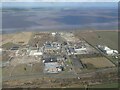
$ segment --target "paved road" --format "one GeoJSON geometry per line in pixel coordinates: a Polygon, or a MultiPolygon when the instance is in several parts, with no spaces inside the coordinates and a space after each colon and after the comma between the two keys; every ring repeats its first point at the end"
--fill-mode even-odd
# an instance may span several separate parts
{"type": "Polygon", "coordinates": [[[79,68],[83,68],[83,66],[79,59],[74,55],[70,55],[72,56],[70,57],[73,63],[74,67],[79,68]]]}
{"type": "Polygon", "coordinates": [[[36,79],[44,77],[58,78],[73,78],[82,77],[80,78],[85,77],[91,77],[95,75],[97,71],[98,72],[104,73],[107,72],[114,72],[118,70],[115,68],[105,68],[107,69],[102,69],[91,72],[87,73],[89,72],[86,73],[82,73],[82,72],[78,74],[72,73],[73,72],[68,73],[54,74],[55,75],[51,74],[47,74],[39,73],[36,74],[22,75],[17,76],[5,77],[3,75],[2,79],[3,77],[3,81],[12,80],[13,80],[28,79],[26,80],[30,79],[34,79],[35,78],[36,79]]]}

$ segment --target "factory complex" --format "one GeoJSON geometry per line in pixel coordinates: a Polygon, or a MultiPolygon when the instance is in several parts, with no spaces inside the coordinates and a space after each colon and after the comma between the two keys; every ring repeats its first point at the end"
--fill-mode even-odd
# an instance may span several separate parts
{"type": "MultiPolygon", "coordinates": [[[[113,50],[109,48],[106,46],[98,45],[97,47],[99,50],[96,50],[95,48],[90,45],[85,41],[74,36],[74,33],[60,32],[43,32],[41,33],[34,33],[28,43],[28,44],[22,46],[18,45],[19,46],[13,46],[8,50],[3,49],[4,53],[5,52],[10,54],[7,54],[9,58],[3,63],[2,67],[6,67],[13,66],[15,67],[19,65],[25,64],[32,67],[34,64],[39,63],[39,64],[42,68],[42,73],[46,74],[49,73],[56,73],[69,72],[73,72],[74,70],[79,73],[81,72],[83,68],[89,68],[89,63],[94,65],[95,66],[96,66],[94,62],[96,62],[96,60],[93,60],[93,64],[90,60],[84,60],[84,58],[88,58],[90,59],[98,57],[105,57],[98,51],[100,50],[105,54],[113,56],[114,55],[118,55],[118,51],[117,50],[113,50]]],[[[116,66],[113,64],[108,59],[108,62],[110,62],[110,66],[109,65],[105,65],[104,68],[107,67],[116,66]]],[[[2,50],[1,48],[0,50],[2,50]]],[[[102,60],[99,62],[101,62],[102,60]]]]}

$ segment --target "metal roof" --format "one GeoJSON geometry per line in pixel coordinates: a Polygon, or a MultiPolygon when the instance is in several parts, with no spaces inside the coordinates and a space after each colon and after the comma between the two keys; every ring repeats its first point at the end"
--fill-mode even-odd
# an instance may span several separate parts
{"type": "Polygon", "coordinates": [[[45,63],[53,62],[57,62],[57,58],[55,57],[49,57],[51,58],[47,58],[43,59],[45,60],[45,63]]]}

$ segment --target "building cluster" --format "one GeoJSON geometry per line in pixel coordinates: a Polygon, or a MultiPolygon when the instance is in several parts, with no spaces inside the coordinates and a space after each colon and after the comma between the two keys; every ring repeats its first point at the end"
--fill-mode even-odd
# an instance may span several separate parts
{"type": "Polygon", "coordinates": [[[45,68],[44,69],[44,73],[58,73],[64,70],[64,62],[63,64],[64,60],[63,62],[64,58],[57,56],[59,57],[55,56],[49,56],[51,57],[44,58],[43,61],[45,68]]]}
{"type": "Polygon", "coordinates": [[[63,71],[64,65],[64,63],[63,63],[65,59],[65,56],[64,58],[62,54],[61,56],[61,44],[57,42],[46,42],[43,47],[43,56],[44,70],[45,73],[58,73],[62,71],[63,71]]]}
{"type": "Polygon", "coordinates": [[[78,42],[79,40],[79,39],[75,37],[73,33],[60,33],[61,37],[62,37],[68,42],[78,42]]]}
{"type": "MultiPolygon", "coordinates": [[[[34,45],[30,45],[29,43],[27,47],[21,47],[15,46],[11,48],[10,52],[14,52],[16,53],[11,53],[11,57],[17,56],[17,60],[14,59],[13,64],[15,64],[16,60],[18,64],[21,63],[27,63],[29,64],[31,62],[42,62],[42,64],[44,67],[43,72],[46,73],[58,73],[64,71],[67,66],[69,67],[71,65],[71,61],[72,62],[76,63],[76,61],[80,62],[78,66],[81,67],[79,68],[83,67],[83,65],[81,61],[76,57],[76,55],[83,56],[83,57],[86,56],[91,55],[91,56],[95,53],[100,53],[96,50],[85,41],[77,38],[72,34],[74,33],[51,33],[52,36],[55,37],[56,40],[52,41],[53,40],[42,40],[46,42],[43,42],[40,46],[39,44],[41,40],[40,38],[41,34],[38,34],[34,37],[32,38],[36,38],[37,41],[31,41],[32,44],[36,44],[34,45]],[[27,60],[28,59],[30,60],[27,60]]],[[[108,55],[114,55],[118,54],[118,52],[117,50],[113,50],[106,46],[98,45],[98,49],[99,49],[103,52],[108,55]]],[[[0,55],[1,53],[1,48],[0,50],[0,55]]]]}
{"type": "Polygon", "coordinates": [[[46,42],[43,47],[44,54],[45,53],[59,53],[61,46],[59,43],[55,42],[46,42]]]}
{"type": "Polygon", "coordinates": [[[63,71],[64,65],[63,61],[64,59],[60,54],[60,47],[61,47],[59,43],[55,42],[47,42],[41,47],[36,48],[38,49],[29,49],[28,54],[29,52],[29,56],[31,56],[40,57],[38,58],[42,57],[42,59],[41,59],[44,65],[44,71],[43,69],[44,73],[58,73],[62,71],[63,71]]]}
{"type": "MultiPolygon", "coordinates": [[[[7,64],[10,65],[27,64],[28,65],[32,63],[37,63],[42,62],[43,68],[44,68],[43,71],[45,73],[58,73],[63,71],[65,67],[64,62],[66,59],[65,55],[61,54],[61,43],[60,43],[56,41],[49,41],[48,39],[48,42],[46,39],[42,41],[47,41],[45,42],[43,43],[42,46],[38,45],[40,41],[41,42],[39,38],[42,38],[38,36],[41,36],[41,34],[36,34],[38,35],[34,35],[36,36],[32,38],[36,38],[37,42],[38,43],[35,43],[36,41],[29,42],[37,45],[34,45],[36,46],[29,44],[25,47],[14,46],[10,49],[10,53],[9,55],[10,57],[14,57],[15,58],[10,58],[10,62],[7,64]]],[[[52,37],[53,35],[55,38],[56,33],[52,33],[52,37]]],[[[0,48],[0,53],[2,53],[1,49],[0,48]]]]}
{"type": "Polygon", "coordinates": [[[64,60],[67,58],[63,55],[61,55],[61,44],[60,44],[57,42],[46,42],[42,47],[38,47],[34,48],[35,47],[30,47],[25,49],[25,48],[21,50],[19,49],[20,50],[16,50],[16,56],[24,56],[24,55],[33,58],[31,57],[35,57],[41,59],[42,62],[44,66],[44,73],[58,73],[64,70],[64,60]]]}
{"type": "Polygon", "coordinates": [[[90,47],[90,45],[86,43],[86,42],[81,40],[81,41],[73,43],[72,42],[68,42],[68,46],[67,51],[68,55],[76,55],[85,54],[89,54],[93,52],[94,51],[92,47],[90,47]]]}
{"type": "Polygon", "coordinates": [[[97,46],[98,48],[99,49],[104,53],[108,55],[113,55],[111,56],[118,55],[118,51],[116,50],[111,49],[108,47],[103,45],[99,45],[97,46]]]}
{"type": "Polygon", "coordinates": [[[81,40],[76,37],[75,37],[73,33],[60,33],[61,37],[63,37],[66,41],[67,42],[66,45],[66,50],[68,55],[76,55],[89,54],[94,53],[95,50],[87,43],[85,41],[81,40]]]}

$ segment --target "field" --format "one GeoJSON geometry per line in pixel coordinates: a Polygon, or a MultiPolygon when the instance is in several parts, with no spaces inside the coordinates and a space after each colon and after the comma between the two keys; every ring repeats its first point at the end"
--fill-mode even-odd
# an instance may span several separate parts
{"type": "Polygon", "coordinates": [[[11,66],[3,68],[2,73],[3,78],[11,76],[14,76],[19,75],[17,76],[22,75],[27,75],[31,74],[42,73],[43,66],[42,68],[41,63],[35,63],[31,66],[27,64],[21,64],[14,67],[11,66]],[[8,68],[9,68],[9,69],[8,70],[8,68]]]}
{"type": "Polygon", "coordinates": [[[12,75],[27,75],[32,74],[41,73],[42,72],[42,68],[40,64],[41,63],[36,63],[35,65],[34,63],[32,67],[27,65],[28,64],[22,64],[15,67],[13,71],[12,75]]]}
{"type": "Polygon", "coordinates": [[[92,86],[89,86],[89,88],[118,88],[118,83],[110,83],[108,84],[100,84],[92,86]]]}
{"type": "Polygon", "coordinates": [[[85,58],[81,59],[82,62],[87,65],[87,64],[91,64],[92,65],[96,68],[100,68],[111,67],[116,66],[114,64],[107,59],[103,57],[97,57],[95,58],[85,58]]]}
{"type": "Polygon", "coordinates": [[[26,44],[27,44],[32,34],[32,32],[20,32],[22,33],[9,34],[3,34],[2,37],[2,44],[1,42],[2,45],[10,42],[14,43],[18,43],[21,44],[19,43],[26,44]]]}
{"type": "Polygon", "coordinates": [[[119,32],[115,31],[110,30],[112,31],[108,30],[100,31],[95,30],[97,31],[79,31],[79,34],[77,31],[76,35],[77,37],[82,38],[83,38],[88,42],[93,45],[97,45],[101,44],[102,45],[106,45],[112,49],[118,49],[118,33],[119,32]]]}
{"type": "Polygon", "coordinates": [[[37,45],[37,42],[40,47],[44,45],[43,44],[47,41],[54,41],[54,37],[48,32],[43,33],[45,32],[34,32],[31,39],[29,41],[29,45],[31,46],[35,46],[36,43],[37,45]]]}
{"type": "Polygon", "coordinates": [[[2,89],[2,68],[0,68],[0,89],[2,89]]]}
{"type": "Polygon", "coordinates": [[[14,67],[10,66],[12,67],[8,67],[2,68],[2,79],[5,77],[9,77],[10,76],[12,71],[14,67]]]}
{"type": "Polygon", "coordinates": [[[0,34],[0,47],[2,44],[2,34],[0,34]]]}

